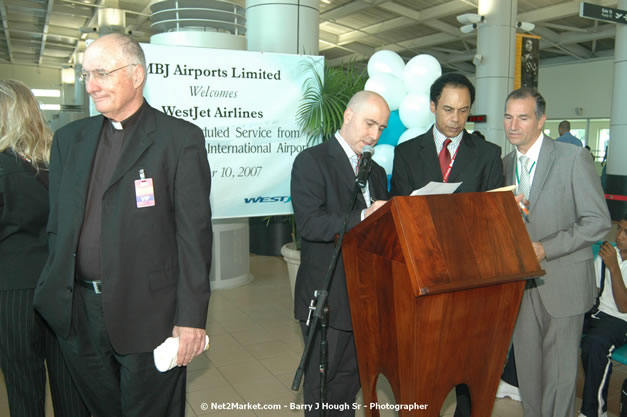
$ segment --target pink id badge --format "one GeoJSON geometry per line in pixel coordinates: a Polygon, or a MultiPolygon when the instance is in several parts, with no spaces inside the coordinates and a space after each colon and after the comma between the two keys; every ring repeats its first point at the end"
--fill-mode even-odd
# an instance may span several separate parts
{"type": "Polygon", "coordinates": [[[135,180],[135,187],[137,207],[140,208],[155,206],[155,199],[154,194],[153,183],[152,178],[147,178],[145,179],[135,180]]]}

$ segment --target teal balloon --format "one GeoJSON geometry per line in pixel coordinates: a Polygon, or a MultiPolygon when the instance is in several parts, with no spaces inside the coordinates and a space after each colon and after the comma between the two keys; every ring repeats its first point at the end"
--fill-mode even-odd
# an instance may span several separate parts
{"type": "Polygon", "coordinates": [[[396,110],[391,112],[388,120],[387,127],[383,130],[379,139],[377,143],[378,145],[385,144],[389,145],[396,146],[400,137],[404,132],[406,128],[400,120],[399,112],[400,111],[396,110]]]}

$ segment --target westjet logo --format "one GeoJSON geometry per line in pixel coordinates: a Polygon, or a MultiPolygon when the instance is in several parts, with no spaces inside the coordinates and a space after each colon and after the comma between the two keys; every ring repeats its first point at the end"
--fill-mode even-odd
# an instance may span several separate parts
{"type": "Polygon", "coordinates": [[[291,202],[291,196],[273,196],[269,197],[263,196],[259,196],[257,197],[245,197],[244,200],[246,204],[267,203],[275,203],[280,202],[287,203],[291,202]]]}

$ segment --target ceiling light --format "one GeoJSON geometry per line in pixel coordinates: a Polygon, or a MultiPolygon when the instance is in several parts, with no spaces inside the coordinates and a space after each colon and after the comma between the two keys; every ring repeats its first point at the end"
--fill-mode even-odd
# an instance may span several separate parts
{"type": "Polygon", "coordinates": [[[62,95],[61,94],[60,90],[56,89],[32,89],[31,91],[35,97],[59,97],[62,95]]]}

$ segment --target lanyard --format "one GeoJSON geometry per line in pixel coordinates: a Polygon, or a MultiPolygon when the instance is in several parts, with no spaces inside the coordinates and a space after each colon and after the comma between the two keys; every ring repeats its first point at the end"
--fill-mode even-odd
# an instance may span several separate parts
{"type": "MultiPolygon", "coordinates": [[[[520,182],[520,180],[518,170],[518,161],[515,165],[515,172],[517,183],[518,185],[520,182]]],[[[536,161],[534,161],[531,166],[528,173],[531,177],[531,173],[534,168],[536,161]]]]}
{"type": "Polygon", "coordinates": [[[460,144],[462,143],[458,144],[456,151],[451,160],[449,164],[445,174],[443,177],[443,182],[446,183],[447,183],[452,169],[453,164],[456,158],[456,156],[459,150],[460,144]]]}

